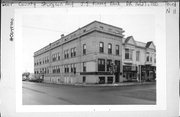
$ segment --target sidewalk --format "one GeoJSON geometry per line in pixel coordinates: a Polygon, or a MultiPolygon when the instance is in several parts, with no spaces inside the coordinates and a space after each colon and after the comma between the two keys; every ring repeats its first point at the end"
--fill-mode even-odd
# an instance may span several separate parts
{"type": "Polygon", "coordinates": [[[141,85],[145,85],[156,84],[156,82],[141,82],[143,83],[137,82],[122,82],[122,83],[108,84],[73,84],[76,86],[96,86],[94,87],[98,86],[96,87],[100,86],[102,86],[109,87],[107,86],[111,87],[114,87],[119,86],[117,87],[122,86],[130,86],[141,85]]]}

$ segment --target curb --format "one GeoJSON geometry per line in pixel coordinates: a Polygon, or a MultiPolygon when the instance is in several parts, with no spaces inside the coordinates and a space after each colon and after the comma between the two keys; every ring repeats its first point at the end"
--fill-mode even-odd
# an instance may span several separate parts
{"type": "MultiPolygon", "coordinates": [[[[78,86],[91,87],[118,87],[129,86],[142,85],[147,85],[156,84],[156,82],[149,82],[151,83],[147,82],[143,82],[145,83],[126,83],[112,84],[74,84],[74,86],[78,86]]],[[[67,83],[67,85],[68,85],[68,84],[67,83]]]]}

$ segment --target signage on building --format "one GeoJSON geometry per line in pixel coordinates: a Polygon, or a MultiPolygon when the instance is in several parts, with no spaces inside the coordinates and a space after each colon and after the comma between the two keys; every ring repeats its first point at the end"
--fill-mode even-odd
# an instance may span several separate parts
{"type": "Polygon", "coordinates": [[[123,66],[123,71],[137,71],[136,67],[137,68],[138,67],[134,66],[123,66]]]}
{"type": "Polygon", "coordinates": [[[142,67],[141,65],[141,70],[143,71],[147,71],[145,70],[150,71],[154,71],[155,69],[155,67],[153,66],[147,66],[143,65],[142,67]]]}

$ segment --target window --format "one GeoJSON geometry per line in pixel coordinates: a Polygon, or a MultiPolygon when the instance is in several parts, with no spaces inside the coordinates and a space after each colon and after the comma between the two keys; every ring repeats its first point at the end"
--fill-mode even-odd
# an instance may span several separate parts
{"type": "Polygon", "coordinates": [[[99,52],[102,53],[104,52],[104,44],[105,43],[101,42],[99,44],[99,52]]]}
{"type": "Polygon", "coordinates": [[[49,61],[49,57],[47,57],[47,64],[49,61]]]}
{"type": "Polygon", "coordinates": [[[87,63],[83,62],[83,72],[86,72],[86,64],[87,63]]]}
{"type": "Polygon", "coordinates": [[[76,47],[74,47],[74,58],[76,55],[76,47]]]}
{"type": "Polygon", "coordinates": [[[64,59],[66,59],[66,49],[64,52],[64,59]]]}
{"type": "Polygon", "coordinates": [[[100,29],[103,30],[103,26],[100,26],[100,29]]]}
{"type": "Polygon", "coordinates": [[[86,44],[83,44],[83,55],[87,54],[86,53],[86,44]]]}
{"type": "Polygon", "coordinates": [[[53,63],[55,60],[55,55],[53,53],[52,58],[53,63]]]}
{"type": "Polygon", "coordinates": [[[60,66],[57,66],[57,73],[60,73],[60,66]]]}
{"type": "Polygon", "coordinates": [[[149,62],[149,52],[146,52],[146,61],[149,62]]]}
{"type": "Polygon", "coordinates": [[[66,73],[66,65],[64,65],[64,73],[66,73]]]}
{"type": "Polygon", "coordinates": [[[119,45],[116,45],[116,55],[119,55],[119,45]]]}
{"type": "Polygon", "coordinates": [[[55,69],[53,65],[52,69],[53,73],[55,73],[55,69]]]}
{"type": "Polygon", "coordinates": [[[75,75],[76,73],[76,64],[73,64],[74,72],[75,75]]]}
{"type": "Polygon", "coordinates": [[[57,59],[57,54],[55,54],[54,57],[54,61],[58,60],[57,59]]]}
{"type": "Polygon", "coordinates": [[[105,59],[98,59],[98,71],[105,71],[105,59]]]}
{"type": "Polygon", "coordinates": [[[71,72],[73,72],[73,64],[70,65],[71,69],[71,72]]]}
{"type": "Polygon", "coordinates": [[[132,60],[132,50],[131,50],[127,48],[125,50],[125,59],[129,59],[132,60]]]}
{"type": "Polygon", "coordinates": [[[69,73],[69,65],[67,65],[67,73],[69,73]]]}
{"type": "Polygon", "coordinates": [[[108,54],[112,54],[112,44],[109,43],[108,46],[108,54]]]}
{"type": "Polygon", "coordinates": [[[65,73],[68,73],[69,71],[69,66],[68,65],[64,65],[64,69],[65,73]]]}
{"type": "Polygon", "coordinates": [[[139,61],[140,59],[140,51],[136,51],[136,61],[139,61]]]}
{"type": "Polygon", "coordinates": [[[58,53],[58,60],[60,60],[60,53],[58,53]]]}
{"type": "Polygon", "coordinates": [[[66,55],[68,59],[69,57],[69,51],[68,49],[66,54],[68,55],[66,55]]]}
{"type": "Polygon", "coordinates": [[[150,62],[152,62],[152,55],[150,58],[150,62]]]}
{"type": "Polygon", "coordinates": [[[74,49],[75,48],[71,48],[71,57],[73,57],[74,49]]]}
{"type": "Polygon", "coordinates": [[[107,62],[107,71],[110,71],[111,63],[112,65],[112,60],[108,59],[107,62]]]}
{"type": "Polygon", "coordinates": [[[84,75],[83,77],[83,83],[87,82],[86,81],[86,77],[84,75]]]}
{"type": "Polygon", "coordinates": [[[66,50],[64,52],[64,59],[70,58],[69,57],[69,52],[70,51],[66,50]]]}

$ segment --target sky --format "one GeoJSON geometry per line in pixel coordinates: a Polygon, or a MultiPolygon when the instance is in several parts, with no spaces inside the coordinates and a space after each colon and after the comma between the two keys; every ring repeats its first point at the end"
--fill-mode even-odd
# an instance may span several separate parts
{"type": "Polygon", "coordinates": [[[95,20],[112,25],[123,28],[125,37],[133,36],[136,41],[146,42],[153,41],[156,45],[155,34],[155,17],[152,11],[152,9],[148,9],[144,8],[143,9],[133,8],[127,7],[129,8],[109,7],[110,8],[98,7],[99,8],[93,7],[86,8],[84,7],[70,8],[66,8],[48,9],[37,9],[23,10],[24,13],[22,17],[22,26],[21,24],[23,43],[23,72],[33,72],[34,64],[33,53],[38,50],[52,42],[56,40],[60,39],[61,34],[66,35],[78,29],[79,28],[84,26],[95,20]]]}

